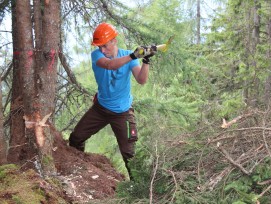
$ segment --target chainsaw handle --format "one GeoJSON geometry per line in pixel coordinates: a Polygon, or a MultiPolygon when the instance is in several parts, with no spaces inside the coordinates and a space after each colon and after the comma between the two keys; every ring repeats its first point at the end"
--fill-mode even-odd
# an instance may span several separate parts
{"type": "MultiPolygon", "coordinates": [[[[166,52],[174,37],[175,36],[171,36],[165,44],[161,44],[156,46],[158,52],[159,51],[166,52]]],[[[142,48],[139,52],[140,54],[144,54],[144,48],[142,48]]],[[[152,48],[147,48],[152,46],[149,46],[146,48],[150,49],[152,48]]],[[[151,50],[150,51],[151,53],[151,50]]]]}

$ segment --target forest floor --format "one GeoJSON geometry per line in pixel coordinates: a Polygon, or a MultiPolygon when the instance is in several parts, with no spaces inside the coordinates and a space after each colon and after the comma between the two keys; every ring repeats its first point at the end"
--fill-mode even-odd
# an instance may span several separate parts
{"type": "Polygon", "coordinates": [[[117,172],[108,159],[104,156],[96,154],[84,153],[77,150],[67,145],[67,141],[63,140],[61,136],[57,134],[57,139],[55,140],[53,156],[57,170],[57,175],[54,177],[57,182],[57,186],[52,182],[52,178],[48,179],[43,179],[37,172],[30,169],[24,171],[22,167],[16,168],[4,168],[0,166],[0,203],[6,203],[10,204],[17,203],[31,203],[35,204],[41,203],[45,204],[74,203],[78,204],[85,203],[100,203],[97,201],[114,197],[116,188],[118,183],[125,180],[125,176],[117,172]]]}

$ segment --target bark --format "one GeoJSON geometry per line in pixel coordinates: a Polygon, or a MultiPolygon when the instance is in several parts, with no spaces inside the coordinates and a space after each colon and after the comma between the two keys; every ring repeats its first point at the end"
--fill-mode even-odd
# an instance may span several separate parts
{"type": "MultiPolygon", "coordinates": [[[[42,54],[41,50],[42,44],[42,13],[41,9],[42,5],[41,4],[41,0],[35,0],[33,1],[34,23],[34,29],[35,37],[34,42],[35,40],[36,59],[36,66],[35,73],[40,69],[41,69],[42,63],[42,54]]],[[[37,80],[36,73],[35,76],[35,82],[37,82],[37,80]]]]}
{"type": "Polygon", "coordinates": [[[34,138],[33,132],[27,131],[27,134],[25,134],[25,126],[23,118],[24,114],[31,115],[32,110],[31,103],[32,99],[33,81],[33,61],[34,56],[32,38],[32,28],[30,7],[30,3],[27,1],[12,1],[12,23],[13,51],[13,72],[12,91],[11,108],[10,141],[10,145],[8,153],[8,162],[15,163],[22,162],[28,159],[32,158],[35,153],[35,149],[33,148],[34,138]]]}

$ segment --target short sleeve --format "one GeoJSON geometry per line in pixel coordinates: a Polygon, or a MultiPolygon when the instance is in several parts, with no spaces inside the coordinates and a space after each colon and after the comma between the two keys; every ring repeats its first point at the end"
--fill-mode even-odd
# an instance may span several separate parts
{"type": "Polygon", "coordinates": [[[98,49],[97,49],[95,50],[91,53],[91,55],[92,63],[95,64],[96,64],[97,61],[101,58],[105,57],[103,53],[98,49]]]}

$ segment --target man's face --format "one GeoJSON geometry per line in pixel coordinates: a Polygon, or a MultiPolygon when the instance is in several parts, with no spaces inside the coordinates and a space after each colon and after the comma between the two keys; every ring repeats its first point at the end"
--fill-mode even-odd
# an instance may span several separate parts
{"type": "Polygon", "coordinates": [[[105,56],[109,58],[114,56],[115,47],[116,43],[116,41],[117,40],[113,39],[111,40],[105,44],[101,46],[98,46],[100,50],[105,56]]]}

